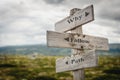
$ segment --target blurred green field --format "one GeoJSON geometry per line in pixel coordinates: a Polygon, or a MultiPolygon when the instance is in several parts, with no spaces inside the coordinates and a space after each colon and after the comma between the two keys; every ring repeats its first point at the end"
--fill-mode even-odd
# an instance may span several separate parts
{"type": "MultiPolygon", "coordinates": [[[[30,58],[29,56],[23,55],[11,55],[3,56],[4,55],[0,56],[0,80],[73,80],[72,72],[69,72],[55,73],[55,60],[59,57],[57,56],[47,56],[39,55],[34,59],[30,58]]],[[[120,80],[120,56],[100,56],[99,59],[99,66],[98,66],[94,68],[85,69],[85,80],[120,80]]]]}

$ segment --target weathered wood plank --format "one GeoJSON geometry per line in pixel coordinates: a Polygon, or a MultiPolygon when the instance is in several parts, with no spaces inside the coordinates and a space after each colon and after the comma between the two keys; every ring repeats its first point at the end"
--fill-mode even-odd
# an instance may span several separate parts
{"type": "Polygon", "coordinates": [[[75,70],[79,69],[84,68],[94,67],[98,65],[97,64],[98,60],[96,59],[98,59],[96,53],[95,55],[95,50],[87,50],[89,51],[84,51],[86,52],[80,55],[75,55],[70,57],[60,58],[56,60],[56,72],[61,72],[75,70]]]}
{"type": "Polygon", "coordinates": [[[64,19],[60,21],[55,24],[55,30],[59,32],[64,32],[77,27],[80,25],[82,25],[89,22],[94,20],[94,14],[93,9],[93,5],[91,5],[87,7],[79,11],[78,11],[72,15],[67,17],[64,19]]]}
{"type": "Polygon", "coordinates": [[[105,38],[92,36],[79,34],[69,33],[62,33],[50,31],[47,31],[47,45],[50,47],[60,47],[65,48],[80,49],[93,49],[95,47],[96,50],[108,50],[109,48],[108,43],[108,39],[105,38]]]}

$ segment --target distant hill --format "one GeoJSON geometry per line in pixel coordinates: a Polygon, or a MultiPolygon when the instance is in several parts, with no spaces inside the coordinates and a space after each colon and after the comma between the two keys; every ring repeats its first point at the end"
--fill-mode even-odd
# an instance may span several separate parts
{"type": "MultiPolygon", "coordinates": [[[[36,53],[46,55],[70,55],[71,53],[71,49],[59,48],[54,48],[48,47],[45,45],[25,45],[21,46],[14,46],[0,47],[0,54],[26,54],[24,55],[36,53]]],[[[120,55],[120,44],[111,44],[109,45],[110,49],[109,51],[97,51],[98,54],[103,55],[120,55]]]]}
{"type": "Polygon", "coordinates": [[[109,44],[109,51],[97,51],[98,54],[103,55],[115,55],[115,56],[119,55],[120,57],[120,44],[114,43],[116,44],[109,44]]]}
{"type": "Polygon", "coordinates": [[[50,48],[45,45],[25,45],[21,46],[14,46],[0,47],[0,54],[26,54],[24,55],[30,54],[37,53],[45,55],[69,55],[71,53],[70,50],[71,49],[59,48],[50,48]]]}

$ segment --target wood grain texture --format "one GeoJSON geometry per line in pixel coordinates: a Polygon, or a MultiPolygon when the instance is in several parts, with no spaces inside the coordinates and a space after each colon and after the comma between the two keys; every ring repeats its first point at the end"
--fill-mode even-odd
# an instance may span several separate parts
{"type": "Polygon", "coordinates": [[[96,50],[108,50],[109,48],[108,43],[108,39],[100,37],[98,37],[87,35],[72,33],[62,33],[50,31],[47,31],[47,45],[50,47],[58,47],[65,48],[80,49],[93,49],[95,47],[96,50]]]}
{"type": "Polygon", "coordinates": [[[64,32],[77,27],[84,24],[94,20],[94,16],[93,5],[91,5],[79,11],[75,11],[77,12],[73,14],[74,15],[69,16],[64,19],[60,21],[55,24],[55,30],[59,32],[64,32]]]}
{"type": "Polygon", "coordinates": [[[85,73],[84,69],[80,69],[78,70],[74,70],[73,75],[74,76],[74,80],[85,80],[85,73]]]}
{"type": "MultiPolygon", "coordinates": [[[[73,73],[73,79],[76,80],[84,80],[85,78],[85,71],[82,67],[82,69],[74,70],[73,73]]],[[[80,55],[84,54],[84,49],[79,49],[81,50],[76,49],[72,49],[72,54],[75,55],[80,55]]],[[[77,29],[71,30],[71,33],[83,34],[82,27],[83,26],[80,26],[76,28],[77,29]]],[[[74,13],[74,11],[77,11],[73,9],[73,10],[70,11],[70,13],[74,13]]],[[[79,10],[78,8],[77,10],[79,10]]]]}
{"type": "Polygon", "coordinates": [[[97,61],[98,63],[97,56],[95,53],[95,50],[88,50],[90,51],[86,51],[80,55],[72,55],[70,58],[69,56],[64,58],[60,58],[56,60],[56,72],[60,72],[69,71],[76,70],[84,68],[93,67],[97,66],[97,61]]]}

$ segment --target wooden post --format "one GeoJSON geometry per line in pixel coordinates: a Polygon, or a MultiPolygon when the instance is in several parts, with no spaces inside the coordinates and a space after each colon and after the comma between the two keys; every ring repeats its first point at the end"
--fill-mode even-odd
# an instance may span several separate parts
{"type": "Polygon", "coordinates": [[[59,72],[69,71],[73,71],[73,74],[74,80],[84,80],[85,78],[84,68],[93,67],[97,66],[97,57],[95,53],[95,50],[107,50],[109,49],[108,44],[108,39],[104,38],[90,36],[88,35],[84,35],[82,31],[82,25],[89,22],[94,20],[94,16],[93,5],[91,5],[83,9],[81,9],[75,8],[70,11],[70,16],[67,17],[61,20],[55,24],[55,29],[57,32],[48,31],[47,34],[47,45],[50,47],[59,47],[72,48],[72,53],[70,57],[60,58],[56,60],[56,70],[57,74],[59,72]],[[90,49],[93,49],[91,52],[90,49]],[[68,32],[67,33],[63,33],[64,32],[68,32]],[[71,31],[71,34],[68,33],[70,33],[71,31]],[[85,51],[87,50],[88,52],[85,51]],[[63,32],[61,33],[59,32],[63,32]]]}
{"type": "MultiPolygon", "coordinates": [[[[77,70],[73,71],[73,74],[74,80],[84,80],[84,75],[85,77],[84,73],[84,69],[79,69],[81,70],[77,70]]],[[[72,52],[73,56],[74,55],[80,54],[78,55],[84,54],[84,50],[82,48],[81,50],[73,49],[72,52]]],[[[82,34],[82,26],[78,27],[80,28],[74,29],[78,32],[76,33],[82,34]]],[[[73,31],[75,30],[71,31],[71,32],[75,32],[73,31]]],[[[82,47],[82,46],[81,45],[81,47],[82,47]]]]}
{"type": "Polygon", "coordinates": [[[87,35],[84,35],[82,31],[82,25],[89,22],[94,20],[94,16],[93,5],[91,5],[83,9],[81,9],[75,8],[70,11],[70,16],[67,17],[61,20],[55,24],[55,29],[57,32],[48,31],[47,34],[47,45],[50,47],[57,47],[72,48],[72,53],[70,57],[60,58],[56,60],[56,70],[57,74],[59,72],[69,71],[73,71],[73,74],[74,80],[84,80],[85,78],[84,68],[93,67],[97,66],[97,57],[95,53],[95,50],[107,50],[109,49],[108,44],[108,39],[99,37],[95,37],[87,35]],[[90,49],[93,49],[91,52],[90,49]],[[68,32],[67,33],[63,33],[64,32],[68,32]],[[71,34],[68,33],[70,33],[71,31],[71,34]],[[88,52],[85,51],[87,50],[88,52]],[[59,32],[63,32],[61,33],[59,32]]]}
{"type": "MultiPolygon", "coordinates": [[[[81,69],[73,71],[73,76],[74,80],[84,80],[85,76],[84,78],[85,74],[84,76],[84,69],[81,69]]],[[[83,34],[82,30],[82,26],[80,26],[76,28],[72,30],[71,29],[71,33],[74,33],[83,34]]],[[[79,54],[80,55],[84,53],[84,50],[83,49],[79,50],[75,49],[72,49],[72,55],[76,55],[79,54]]],[[[70,11],[70,15],[73,15],[75,12],[81,10],[77,8],[75,8],[70,11]]],[[[81,47],[82,47],[82,46],[81,45],[81,47]]]]}

